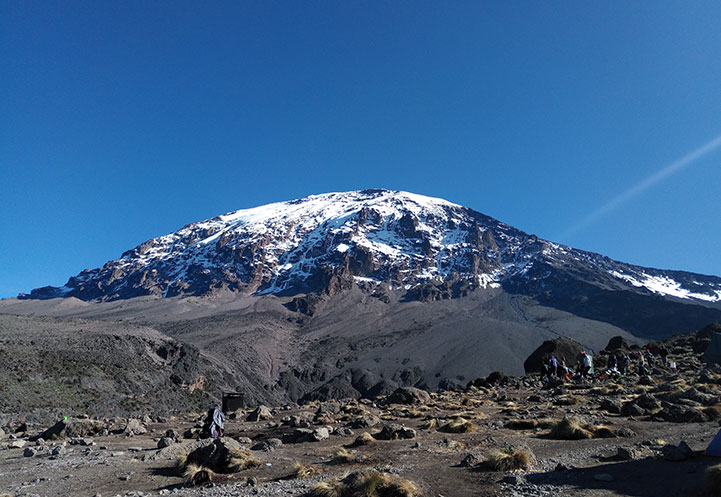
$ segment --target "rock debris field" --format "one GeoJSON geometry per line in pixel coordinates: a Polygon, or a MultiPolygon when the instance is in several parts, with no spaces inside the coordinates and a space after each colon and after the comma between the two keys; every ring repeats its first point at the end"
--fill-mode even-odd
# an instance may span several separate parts
{"type": "Polygon", "coordinates": [[[534,375],[518,378],[495,373],[472,382],[463,390],[430,393],[406,386],[387,396],[374,399],[350,399],[273,407],[260,406],[231,412],[221,439],[198,439],[204,413],[185,413],[165,418],[115,419],[68,418],[48,427],[23,423],[22,418],[6,422],[0,435],[0,494],[4,496],[299,496],[322,497],[366,496],[630,496],[647,497],[721,495],[719,459],[703,452],[718,432],[721,415],[721,369],[701,364],[695,335],[671,338],[665,343],[679,371],[650,366],[645,374],[611,375],[564,383],[534,375]]]}

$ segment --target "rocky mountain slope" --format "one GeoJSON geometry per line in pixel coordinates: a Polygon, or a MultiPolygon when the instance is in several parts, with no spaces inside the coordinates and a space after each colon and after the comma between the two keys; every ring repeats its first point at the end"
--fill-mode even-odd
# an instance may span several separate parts
{"type": "Polygon", "coordinates": [[[320,195],[233,212],[209,220],[191,224],[174,233],[150,240],[97,269],[85,270],[61,287],[49,287],[33,290],[27,298],[76,297],[83,300],[114,300],[146,295],[164,297],[213,294],[222,288],[245,294],[297,295],[303,293],[334,293],[355,284],[372,290],[404,290],[406,299],[426,301],[463,296],[476,289],[502,287],[518,293],[557,296],[557,288],[573,279],[604,290],[670,297],[700,304],[721,304],[721,278],[673,271],[662,271],[625,264],[597,255],[542,240],[473,210],[443,200],[398,191],[366,190],[320,195]]]}
{"type": "MultiPolygon", "coordinates": [[[[600,350],[611,336],[621,336],[632,344],[697,329],[721,318],[721,278],[635,266],[539,239],[475,211],[443,200],[383,189],[320,195],[226,214],[146,242],[99,268],[81,272],[62,287],[40,288],[18,298],[0,301],[0,313],[35,317],[26,323],[38,339],[33,347],[6,342],[26,355],[46,340],[72,357],[84,357],[84,342],[96,340],[86,326],[76,326],[77,341],[61,342],[40,316],[83,319],[105,333],[120,336],[131,326],[141,326],[176,344],[197,350],[203,373],[218,370],[207,391],[242,389],[251,401],[279,404],[288,401],[372,395],[406,384],[436,389],[498,370],[522,375],[524,360],[545,340],[568,335],[592,350],[600,350]]],[[[172,368],[142,360],[136,364],[150,375],[158,368],[169,382],[163,388],[179,388],[171,382],[172,368]]],[[[113,351],[112,341],[99,345],[113,351]]]]}

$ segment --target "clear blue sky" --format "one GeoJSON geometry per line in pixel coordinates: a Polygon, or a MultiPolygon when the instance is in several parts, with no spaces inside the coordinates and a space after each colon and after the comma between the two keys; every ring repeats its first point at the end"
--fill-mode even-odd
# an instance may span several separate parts
{"type": "Polygon", "coordinates": [[[640,188],[653,175],[721,135],[721,4],[717,1],[552,2],[289,1],[129,2],[0,2],[0,298],[45,285],[60,285],[84,268],[97,267],[143,241],[227,211],[324,192],[383,187],[441,197],[468,206],[541,237],[642,265],[721,275],[721,150],[714,150],[640,188]]]}

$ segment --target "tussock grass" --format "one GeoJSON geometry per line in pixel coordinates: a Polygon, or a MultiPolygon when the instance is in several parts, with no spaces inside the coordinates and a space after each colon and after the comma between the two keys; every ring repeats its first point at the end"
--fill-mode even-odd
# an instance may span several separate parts
{"type": "Polygon", "coordinates": [[[307,494],[308,497],[341,497],[343,489],[343,485],[338,481],[334,482],[321,482],[313,486],[311,490],[307,494]]]}
{"type": "Polygon", "coordinates": [[[565,417],[560,421],[552,426],[549,435],[552,438],[564,440],[570,440],[589,439],[593,438],[593,432],[588,429],[588,425],[582,425],[576,420],[565,417]]]}
{"type": "Polygon", "coordinates": [[[253,458],[252,453],[246,450],[238,449],[230,451],[230,452],[225,462],[225,469],[231,473],[259,466],[260,462],[253,458]]]}
{"type": "Polygon", "coordinates": [[[372,469],[368,469],[351,473],[340,480],[320,483],[314,486],[308,494],[309,497],[419,497],[421,493],[420,489],[411,481],[392,475],[386,474],[372,469]]]}
{"type": "Polygon", "coordinates": [[[185,466],[182,474],[184,482],[187,486],[197,486],[212,482],[215,477],[215,473],[211,470],[207,468],[193,464],[189,464],[185,466]]]}
{"type": "Polygon", "coordinates": [[[581,402],[579,398],[575,396],[571,395],[564,395],[566,396],[561,396],[556,399],[553,403],[558,406],[572,406],[577,405],[581,402]]]}
{"type": "Polygon", "coordinates": [[[421,429],[426,430],[435,430],[439,427],[439,423],[437,418],[431,418],[426,421],[422,424],[420,426],[421,429]]]}
{"type": "Polygon", "coordinates": [[[444,425],[439,428],[439,431],[450,433],[467,433],[475,431],[476,427],[474,423],[464,418],[457,418],[444,425]]]}
{"type": "Polygon", "coordinates": [[[489,453],[485,462],[486,465],[495,471],[528,470],[531,466],[532,456],[527,450],[519,450],[505,449],[503,450],[497,450],[489,453]]]}
{"type": "Polygon", "coordinates": [[[616,433],[609,427],[600,425],[593,427],[592,434],[593,432],[593,438],[616,438],[616,433]]]}
{"type": "Polygon", "coordinates": [[[336,464],[349,464],[361,462],[367,458],[358,455],[351,451],[350,451],[343,447],[340,447],[334,451],[331,463],[336,464]]]}
{"type": "MultiPolygon", "coordinates": [[[[258,466],[261,463],[254,459],[252,453],[246,450],[239,449],[235,449],[228,452],[222,460],[212,468],[207,468],[196,461],[189,461],[187,453],[181,454],[176,460],[175,466],[177,471],[185,478],[189,468],[196,468],[206,469],[210,472],[210,476],[214,475],[213,470],[222,473],[233,473],[258,466]]],[[[196,479],[203,477],[199,476],[196,479]]]]}
{"type": "Polygon", "coordinates": [[[368,432],[364,432],[357,437],[352,445],[357,446],[370,445],[376,443],[376,439],[368,432]]]}
{"type": "Polygon", "coordinates": [[[291,476],[294,478],[303,479],[319,474],[320,470],[316,466],[308,465],[298,462],[296,462],[294,466],[294,470],[291,476]]]}

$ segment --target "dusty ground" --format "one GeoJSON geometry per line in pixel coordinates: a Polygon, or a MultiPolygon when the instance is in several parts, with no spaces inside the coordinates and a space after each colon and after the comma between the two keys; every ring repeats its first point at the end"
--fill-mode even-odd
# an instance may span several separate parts
{"type": "MultiPolygon", "coordinates": [[[[525,385],[495,387],[467,392],[433,394],[429,402],[413,405],[389,405],[352,401],[339,403],[340,412],[310,423],[310,430],[326,425],[335,433],[320,442],[286,443],[272,451],[252,450],[254,457],[261,463],[258,467],[223,477],[207,488],[187,488],[174,468],[175,458],[192,440],[182,440],[169,449],[157,450],[157,442],[169,428],[180,434],[194,426],[197,415],[190,415],[186,419],[147,424],[148,434],[132,436],[117,434],[46,442],[44,448],[31,438],[48,426],[28,427],[28,433],[2,437],[0,455],[0,491],[12,496],[84,496],[147,495],[214,496],[269,495],[304,496],[316,482],[340,476],[352,470],[372,467],[397,474],[418,484],[426,496],[590,496],[594,497],[627,496],[650,497],[700,495],[705,468],[721,461],[701,453],[720,429],[717,421],[670,423],[610,414],[597,408],[601,397],[590,392],[593,385],[574,387],[573,394],[581,403],[570,406],[557,406],[559,393],[525,385]],[[548,437],[548,428],[513,430],[505,427],[509,421],[520,419],[560,419],[567,414],[595,425],[632,429],[634,436],[583,440],[555,440],[548,437]],[[489,451],[508,447],[529,449],[537,459],[528,471],[506,473],[491,471],[481,464],[466,468],[459,464],[470,453],[483,460],[489,451]],[[392,421],[417,430],[414,439],[377,441],[369,445],[348,448],[364,461],[345,465],[332,462],[334,452],[341,447],[349,447],[363,431],[375,433],[392,421]],[[441,425],[458,416],[472,421],[476,429],[467,433],[447,433],[425,426],[434,419],[441,425]],[[696,453],[685,461],[668,461],[663,458],[663,447],[686,441],[696,453]],[[377,416],[379,424],[341,435],[342,429],[361,416],[371,420],[377,416]],[[318,468],[320,474],[306,479],[293,478],[296,461],[318,468]],[[638,449],[633,460],[621,461],[615,457],[620,446],[638,449]],[[7,448],[18,441],[27,443],[23,448],[7,448]],[[28,446],[38,452],[26,457],[28,446]]],[[[273,409],[273,420],[246,421],[247,410],[226,424],[226,437],[237,438],[246,449],[267,438],[288,438],[295,430],[289,417],[303,413],[311,421],[320,404],[273,409]]],[[[625,398],[633,397],[649,387],[631,387],[625,398]]]]}

